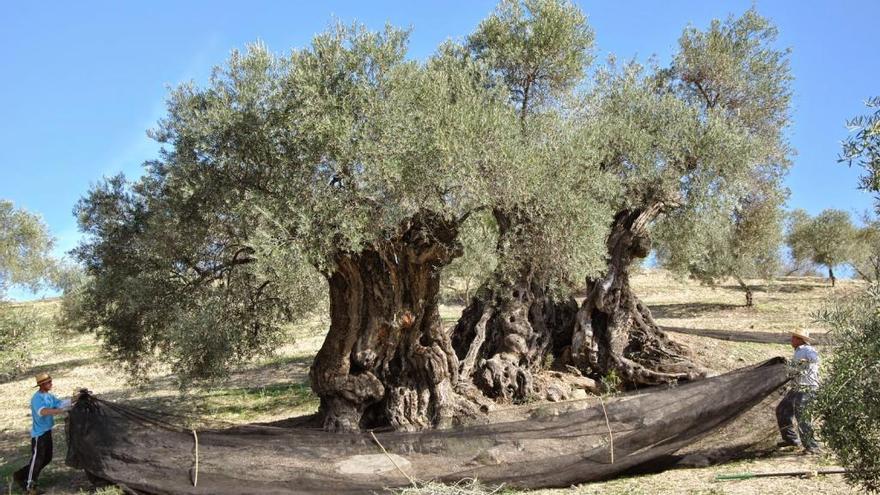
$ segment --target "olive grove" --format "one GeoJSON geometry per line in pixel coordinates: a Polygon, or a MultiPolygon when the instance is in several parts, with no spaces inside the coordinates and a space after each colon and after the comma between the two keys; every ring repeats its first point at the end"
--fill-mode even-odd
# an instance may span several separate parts
{"type": "Polygon", "coordinates": [[[374,426],[421,429],[480,417],[480,405],[491,399],[522,401],[543,393],[533,375],[550,360],[598,378],[614,372],[629,386],[698,378],[704,373],[684,348],[665,336],[629,285],[630,268],[650,252],[653,238],[684,271],[706,274],[716,258],[732,259],[712,276],[737,275],[755,251],[742,248],[752,213],[778,207],[789,150],[782,134],[788,118],[788,53],[774,48],[775,28],[752,10],[702,31],[688,27],[670,67],[607,64],[591,69],[593,34],[584,14],[569,2],[554,0],[504,0],[464,43],[447,42],[423,62],[406,58],[407,33],[390,27],[380,32],[340,24],[315,37],[310,46],[279,57],[260,44],[233,54],[204,87],[186,83],[170,92],[167,115],[151,133],[164,147],[136,182],[114,176],[95,186],[76,206],[85,240],[74,252],[86,268],[86,284],[71,293],[66,319],[80,330],[98,330],[108,351],[137,374],[159,361],[169,362],[181,377],[219,376],[233,364],[270,351],[288,325],[329,306],[330,328],[310,370],[311,386],[321,401],[319,415],[326,429],[351,429],[374,426]],[[455,328],[444,329],[438,311],[441,282],[468,269],[482,275],[455,328]],[[579,307],[572,296],[586,283],[587,297],[579,307]]]}

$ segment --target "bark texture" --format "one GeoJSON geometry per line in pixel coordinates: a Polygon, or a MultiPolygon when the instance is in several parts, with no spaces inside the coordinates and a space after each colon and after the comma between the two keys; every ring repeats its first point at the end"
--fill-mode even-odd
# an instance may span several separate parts
{"type": "Polygon", "coordinates": [[[462,362],[461,380],[472,380],[482,393],[491,398],[517,403],[535,397],[544,398],[543,383],[536,381],[535,375],[540,368],[560,356],[570,341],[577,307],[574,299],[558,302],[549,297],[541,286],[534,284],[514,286],[506,285],[483,291],[465,309],[453,333],[453,344],[462,362]]]}
{"type": "Polygon", "coordinates": [[[331,325],[328,334],[314,361],[310,374],[313,389],[321,399],[320,412],[324,419],[324,428],[331,430],[353,430],[367,427],[388,426],[404,430],[415,430],[443,425],[457,415],[477,414],[477,406],[456,393],[455,386],[458,382],[458,361],[446,332],[442,328],[437,305],[440,269],[461,253],[461,247],[457,241],[457,224],[429,213],[420,213],[404,224],[396,235],[357,253],[343,253],[337,256],[335,269],[329,276],[331,325]]]}
{"type": "Polygon", "coordinates": [[[630,285],[630,267],[634,261],[645,257],[650,251],[650,242],[645,228],[661,211],[661,205],[657,204],[647,208],[622,210],[616,215],[607,241],[608,263],[605,275],[598,279],[587,281],[587,295],[578,312],[572,339],[572,358],[578,367],[595,376],[605,377],[613,371],[626,388],[695,379],[706,375],[705,371],[693,362],[687,349],[669,338],[656,324],[649,309],[637,298],[630,285]]]}
{"type": "MultiPolygon", "coordinates": [[[[453,344],[461,361],[461,379],[473,382],[485,396],[508,402],[521,402],[533,397],[544,398],[543,382],[536,381],[535,375],[539,368],[559,355],[569,344],[577,307],[575,300],[555,301],[548,294],[542,277],[530,267],[516,273],[512,280],[498,272],[490,283],[481,288],[465,309],[453,332],[453,344]]],[[[504,258],[504,246],[518,245],[524,236],[529,236],[528,221],[517,218],[516,213],[496,211],[494,215],[499,227],[499,251],[504,258]]]]}

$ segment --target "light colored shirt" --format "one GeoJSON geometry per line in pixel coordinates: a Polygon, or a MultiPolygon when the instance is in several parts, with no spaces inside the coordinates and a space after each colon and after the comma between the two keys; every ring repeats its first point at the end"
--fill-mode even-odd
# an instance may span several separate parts
{"type": "Polygon", "coordinates": [[[792,361],[792,365],[795,374],[793,379],[795,386],[799,389],[816,390],[819,386],[819,368],[820,358],[817,350],[808,344],[803,344],[796,348],[794,354],[792,361]]]}
{"type": "Polygon", "coordinates": [[[64,401],[60,400],[52,394],[48,392],[37,391],[33,396],[31,400],[32,425],[31,436],[36,438],[51,430],[54,425],[54,419],[52,415],[48,415],[40,416],[40,410],[47,408],[53,408],[55,409],[67,407],[71,401],[66,400],[64,401]]]}

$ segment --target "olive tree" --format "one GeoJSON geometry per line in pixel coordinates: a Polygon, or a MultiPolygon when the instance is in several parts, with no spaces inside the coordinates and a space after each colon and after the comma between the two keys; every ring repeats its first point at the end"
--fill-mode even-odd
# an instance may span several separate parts
{"type": "Polygon", "coordinates": [[[679,51],[670,67],[647,70],[632,64],[600,75],[596,91],[585,102],[581,117],[584,127],[604,144],[600,167],[622,182],[621,192],[613,199],[613,214],[606,243],[606,266],[601,276],[587,280],[587,296],[579,309],[571,351],[578,364],[602,375],[613,371],[628,385],[660,383],[701,376],[704,371],[690,359],[688,351],[668,338],[655,323],[650,312],[630,287],[630,268],[650,253],[656,232],[666,232],[663,250],[676,256],[679,264],[698,267],[702,253],[700,245],[719,236],[712,229],[728,230],[749,192],[786,172],[789,149],[782,132],[788,122],[790,75],[786,50],[775,49],[776,29],[752,9],[740,17],[713,22],[707,30],[686,29],[679,41],[679,51]]]}
{"type": "Polygon", "coordinates": [[[850,255],[849,263],[857,274],[864,280],[868,282],[876,282],[880,281],[880,219],[874,218],[870,216],[865,216],[864,221],[865,225],[857,229],[855,233],[850,255]]]}
{"type": "MultiPolygon", "coordinates": [[[[866,106],[874,112],[850,120],[847,125],[855,132],[844,143],[840,161],[863,168],[865,172],[861,177],[860,188],[875,194],[877,212],[880,213],[880,188],[880,96],[867,100],[866,106]]],[[[856,235],[852,264],[857,273],[866,280],[873,281],[880,279],[880,220],[866,216],[865,225],[856,235]]]]}
{"type": "Polygon", "coordinates": [[[472,373],[474,381],[487,396],[518,402],[543,393],[533,376],[550,355],[558,355],[568,342],[576,306],[570,295],[574,287],[589,274],[595,274],[601,263],[601,241],[606,230],[607,200],[615,186],[610,177],[597,169],[593,144],[572,127],[563,103],[584,79],[592,56],[593,33],[584,15],[575,5],[563,0],[504,0],[468,39],[468,48],[476,59],[484,62],[508,97],[510,107],[519,115],[520,127],[519,146],[541,150],[530,164],[535,181],[529,195],[505,196],[489,212],[495,229],[495,269],[468,304],[453,332],[453,343],[463,363],[463,373],[472,373]]]}
{"type": "Polygon", "coordinates": [[[49,282],[55,263],[49,252],[53,241],[46,226],[40,217],[20,208],[16,208],[12,202],[0,199],[0,377],[5,377],[20,370],[29,360],[30,356],[27,343],[28,339],[33,337],[43,323],[40,316],[27,308],[12,306],[5,298],[8,288],[15,285],[34,290],[49,282]]]}
{"type": "Polygon", "coordinates": [[[783,239],[784,202],[786,195],[779,176],[765,177],[766,182],[756,184],[755,188],[738,201],[732,212],[720,211],[700,217],[692,217],[689,224],[661,224],[668,230],[658,229],[656,250],[660,264],[674,273],[688,275],[708,285],[714,285],[728,278],[733,278],[744,291],[746,307],[754,306],[753,289],[746,280],[758,278],[766,280],[772,279],[781,267],[780,252],[783,239]]]}
{"type": "MultiPolygon", "coordinates": [[[[863,293],[837,304],[818,315],[832,328],[834,351],[827,363],[826,372],[815,406],[822,421],[822,436],[837,458],[847,469],[846,478],[872,492],[880,491],[880,399],[877,393],[880,378],[880,287],[876,280],[863,293]]],[[[861,183],[862,188],[874,194],[880,213],[880,192],[878,152],[878,124],[880,113],[876,112],[872,115],[851,121],[857,132],[844,146],[844,157],[850,164],[859,163],[866,171],[861,183]]],[[[860,234],[861,240],[875,236],[876,221],[867,224],[860,234]]],[[[874,99],[868,105],[875,107],[880,106],[880,101],[874,99]]]]}
{"type": "MultiPolygon", "coordinates": [[[[788,166],[788,149],[781,133],[788,121],[789,81],[787,52],[773,49],[776,30],[752,10],[739,19],[714,23],[706,33],[689,28],[681,39],[681,51],[670,68],[647,70],[634,64],[600,70],[597,79],[579,95],[559,93],[552,104],[527,110],[524,85],[534,79],[521,76],[536,65],[527,56],[552,48],[558,51],[539,58],[587,61],[584,16],[564,2],[552,12],[569,12],[559,17],[541,12],[545,2],[508,3],[479,29],[471,45],[503,75],[522,121],[526,140],[542,116],[561,114],[578,144],[570,167],[585,167],[575,173],[593,181],[609,179],[614,186],[601,189],[605,229],[573,231],[572,236],[591,236],[600,231],[605,266],[580,271],[587,279],[587,298],[573,320],[571,299],[547,297],[545,287],[551,286],[544,256],[516,256],[530,239],[543,238],[545,221],[523,203],[494,213],[501,235],[498,250],[500,263],[495,278],[511,265],[514,283],[491,283],[471,302],[455,330],[453,340],[460,355],[480,356],[477,380],[488,394],[516,400],[528,394],[532,372],[550,351],[561,362],[572,360],[584,371],[600,377],[615,371],[630,386],[696,378],[704,372],[688,358],[686,349],[666,338],[629,286],[629,266],[651,250],[650,231],[683,233],[705,218],[724,219],[720,224],[702,223],[703,229],[723,231],[735,223],[738,207],[759,201],[773,208],[754,208],[762,213],[778,214],[781,178],[788,166]],[[542,15],[557,21],[557,29],[538,29],[529,24],[547,24],[542,15]],[[569,33],[541,42],[536,32],[569,33]],[[583,39],[585,43],[553,44],[556,39],[583,39]],[[579,46],[580,59],[565,51],[579,46]],[[751,191],[761,189],[767,193],[750,198],[751,191]],[[522,260],[506,266],[504,259],[522,260]]],[[[668,235],[666,246],[687,266],[696,266],[687,255],[705,251],[707,236],[668,235]]],[[[742,259],[754,253],[750,248],[741,250],[742,259]]],[[[751,222],[743,220],[739,228],[748,229],[751,222]]],[[[577,85],[572,71],[572,81],[562,88],[577,85]]],[[[568,211],[561,200],[559,210],[568,211]]]]}
{"type": "Polygon", "coordinates": [[[167,115],[152,134],[164,147],[137,182],[114,176],[93,188],[76,208],[86,239],[75,252],[88,274],[70,320],[82,329],[98,329],[108,350],[133,371],[143,371],[154,361],[169,361],[180,377],[221,375],[233,364],[273,349],[287,325],[329,304],[330,328],[310,372],[325,428],[344,429],[381,425],[414,430],[477,414],[480,393],[518,401],[533,394],[532,373],[549,354],[565,362],[568,354],[589,374],[619,373],[630,385],[696,377],[702,372],[659,330],[629,286],[629,264],[647,253],[649,231],[658,221],[684,223],[705,211],[733,211],[761,171],[784,169],[785,147],[779,136],[787,107],[785,54],[769,48],[774,30],[754,13],[704,32],[687,31],[673,67],[649,72],[637,67],[603,70],[595,82],[578,94],[593,37],[582,14],[568,2],[535,0],[503,3],[464,45],[446,43],[424,63],[406,60],[406,34],[390,27],[379,33],[342,25],[317,36],[309,47],[278,57],[259,45],[231,56],[205,87],[186,84],[170,93],[167,115]],[[467,249],[482,250],[494,240],[490,272],[452,332],[442,329],[437,302],[444,271],[467,249]],[[586,279],[589,296],[579,310],[570,295],[586,279]]]}
{"type": "Polygon", "coordinates": [[[20,285],[35,290],[48,281],[55,263],[49,253],[52,247],[53,241],[46,226],[39,217],[22,209],[16,208],[12,202],[0,199],[0,299],[2,299],[11,285],[20,285]]]}
{"type": "MultiPolygon", "coordinates": [[[[390,28],[376,34],[359,27],[337,27],[317,36],[309,47],[278,58],[259,45],[233,55],[204,88],[189,84],[173,90],[166,115],[152,135],[164,146],[159,159],[147,163],[145,176],[132,184],[117,176],[97,186],[78,205],[80,224],[89,237],[76,251],[91,278],[75,320],[81,328],[98,328],[109,351],[137,371],[156,359],[170,361],[181,376],[218,376],[234,363],[271,350],[288,323],[310,314],[323,293],[329,303],[330,329],[310,371],[311,385],[321,400],[320,414],[327,429],[350,429],[379,424],[415,430],[477,413],[459,362],[438,315],[438,298],[442,270],[462,253],[461,229],[473,217],[490,213],[500,205],[526,204],[544,196],[552,177],[560,188],[593,202],[592,183],[554,169],[570,152],[573,140],[523,139],[521,119],[493,74],[464,47],[446,43],[425,63],[405,60],[407,33],[390,28]]],[[[561,245],[557,261],[579,266],[584,262],[561,245]]],[[[541,126],[554,134],[562,127],[549,116],[541,126]]],[[[556,209],[551,199],[544,212],[556,209]]]]}
{"type": "Polygon", "coordinates": [[[796,210],[791,216],[786,237],[786,242],[790,249],[792,257],[795,261],[806,260],[827,268],[832,287],[837,283],[833,268],[850,260],[856,230],[851,221],[849,213],[841,210],[827,209],[812,219],[806,212],[796,210]]]}

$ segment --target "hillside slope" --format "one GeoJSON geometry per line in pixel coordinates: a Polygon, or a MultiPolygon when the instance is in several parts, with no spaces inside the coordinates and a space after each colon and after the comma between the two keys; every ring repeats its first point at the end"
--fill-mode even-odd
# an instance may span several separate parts
{"type": "MultiPolygon", "coordinates": [[[[183,415],[198,415],[211,422],[245,423],[277,420],[314,411],[319,403],[308,387],[308,367],[323,338],[326,322],[314,321],[291,329],[291,342],[279,348],[276,355],[238,370],[223,382],[179,392],[173,376],[158,370],[147,384],[131,385],[116,363],[106,362],[94,337],[56,330],[33,338],[34,366],[0,385],[0,493],[7,493],[6,481],[12,472],[27,461],[29,419],[27,404],[33,391],[32,374],[45,371],[53,374],[56,394],[64,397],[82,386],[110,400],[120,400],[149,408],[171,410],[183,415]]],[[[754,308],[744,308],[744,295],[735,284],[710,288],[688,281],[678,280],[661,270],[649,270],[634,278],[636,290],[650,306],[660,324],[674,329],[672,337],[690,346],[701,365],[722,372],[779,355],[790,355],[786,332],[793,328],[808,327],[823,331],[811,322],[810,314],[832,298],[857,288],[858,282],[840,281],[834,290],[823,279],[790,277],[758,286],[754,308]]],[[[833,459],[778,454],[771,448],[776,439],[773,409],[779,397],[772,397],[735,423],[688,450],[692,465],[712,461],[709,453],[725,446],[746,443],[756,445],[747,454],[753,458],[713,467],[675,470],[558,490],[537,491],[542,494],[647,493],[852,493],[838,475],[804,480],[778,478],[722,483],[711,482],[716,472],[810,469],[833,463],[833,459]]],[[[64,467],[63,425],[55,436],[55,460],[40,478],[46,493],[73,494],[90,487],[83,474],[64,467]]],[[[448,305],[441,310],[445,321],[454,321],[462,308],[448,305]]],[[[55,303],[38,303],[46,311],[52,311],[55,303]]]]}

